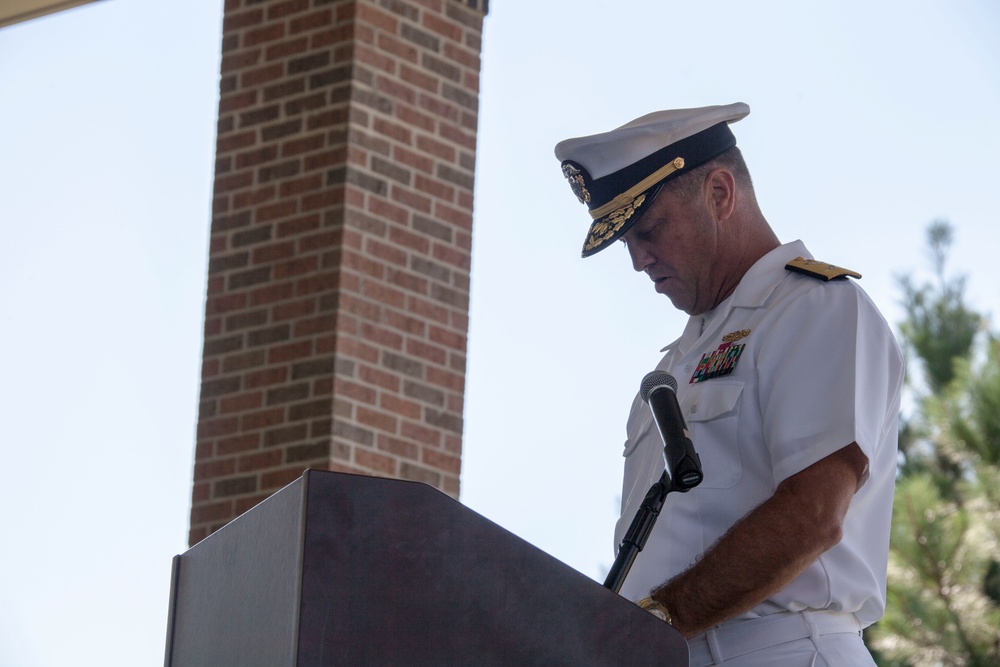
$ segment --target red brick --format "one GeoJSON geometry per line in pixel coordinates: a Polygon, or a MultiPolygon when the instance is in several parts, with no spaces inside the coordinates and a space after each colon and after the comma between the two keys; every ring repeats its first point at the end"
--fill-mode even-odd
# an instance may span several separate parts
{"type": "Polygon", "coordinates": [[[243,35],[242,44],[244,47],[255,46],[259,44],[284,37],[285,31],[285,27],[283,23],[270,23],[258,28],[246,31],[243,35]]]}
{"type": "Polygon", "coordinates": [[[422,450],[422,462],[429,466],[442,471],[449,472],[455,475],[459,475],[461,471],[461,457],[449,455],[437,450],[426,446],[422,450]]]}
{"type": "Polygon", "coordinates": [[[334,383],[334,390],[336,394],[364,404],[375,405],[377,393],[373,388],[341,378],[335,378],[334,383]]]}
{"type": "Polygon", "coordinates": [[[304,37],[293,38],[280,43],[270,45],[266,48],[264,56],[267,61],[283,60],[291,56],[307,52],[308,46],[308,39],[304,37]]]}
{"type": "Polygon", "coordinates": [[[433,342],[455,350],[465,351],[467,347],[467,339],[465,335],[448,329],[432,325],[429,330],[428,339],[433,342]]]}
{"type": "Polygon", "coordinates": [[[325,133],[321,132],[305,136],[292,138],[285,142],[281,146],[281,157],[289,157],[298,155],[321,149],[325,146],[325,133]]]}
{"type": "Polygon", "coordinates": [[[447,353],[441,348],[415,339],[411,339],[407,341],[405,349],[409,356],[416,358],[425,359],[439,365],[445,365],[447,358],[447,353]]]}
{"type": "MultiPolygon", "coordinates": [[[[366,341],[396,350],[402,350],[403,346],[403,336],[377,323],[367,322],[362,322],[360,325],[361,329],[360,333],[366,341]]],[[[377,361],[377,356],[371,361],[377,361]]]]}
{"type": "Polygon", "coordinates": [[[294,284],[291,282],[268,284],[251,292],[249,298],[249,305],[254,306],[268,304],[294,297],[294,284]]]}
{"type": "Polygon", "coordinates": [[[386,76],[379,76],[376,80],[376,90],[392,97],[396,100],[400,100],[412,105],[416,103],[417,97],[417,92],[409,86],[404,84],[393,78],[386,76]]]}
{"type": "Polygon", "coordinates": [[[443,53],[446,58],[450,60],[461,64],[468,68],[479,72],[481,68],[479,54],[465,47],[447,42],[443,43],[443,53]]]}
{"type": "Polygon", "coordinates": [[[322,272],[299,279],[295,284],[295,295],[298,296],[308,295],[331,291],[337,288],[339,284],[339,274],[336,272],[322,272]]]}
{"type": "Polygon", "coordinates": [[[318,267],[318,257],[314,255],[312,256],[300,257],[275,264],[274,269],[274,279],[280,279],[300,276],[315,271],[318,267]]]}
{"type": "Polygon", "coordinates": [[[412,143],[412,132],[410,128],[404,125],[386,120],[381,118],[376,118],[372,129],[377,133],[408,145],[412,143]]]}
{"type": "Polygon", "coordinates": [[[285,382],[288,374],[288,370],[285,366],[284,367],[270,368],[259,371],[248,373],[244,376],[244,386],[248,388],[254,388],[270,386],[281,384],[285,382]]]}
{"type": "Polygon", "coordinates": [[[300,465],[295,467],[278,470],[261,475],[260,488],[263,490],[277,490],[293,482],[303,475],[303,469],[300,465]]]}
{"type": "Polygon", "coordinates": [[[355,463],[362,468],[371,471],[381,473],[388,476],[395,476],[397,469],[397,462],[394,458],[378,453],[374,451],[358,447],[354,449],[355,459],[355,463]]]}
{"type": "Polygon", "coordinates": [[[261,429],[285,422],[285,409],[283,408],[273,408],[245,415],[240,418],[240,428],[245,431],[250,430],[261,429]]]}
{"type": "Polygon", "coordinates": [[[383,392],[380,396],[379,404],[382,408],[400,416],[415,420],[419,420],[421,417],[422,409],[421,405],[413,401],[400,398],[392,394],[383,392]]]}
{"type": "Polygon", "coordinates": [[[248,187],[252,184],[253,178],[252,172],[244,172],[222,177],[217,177],[214,184],[214,189],[217,194],[248,187]]]}
{"type": "Polygon", "coordinates": [[[320,225],[320,214],[313,213],[278,223],[277,228],[277,238],[283,238],[300,234],[318,229],[320,225]]]}
{"type": "Polygon", "coordinates": [[[422,134],[417,136],[416,147],[421,150],[448,162],[456,162],[457,152],[453,146],[439,141],[432,137],[422,134]]]}
{"type": "Polygon", "coordinates": [[[355,412],[355,418],[358,423],[391,433],[396,432],[398,422],[396,418],[390,414],[381,411],[373,410],[359,406],[355,412]]]}
{"type": "Polygon", "coordinates": [[[385,33],[379,33],[376,38],[377,46],[378,50],[395,55],[408,61],[416,63],[418,60],[418,50],[411,44],[402,41],[392,36],[385,33]]]}
{"type": "Polygon", "coordinates": [[[285,2],[271,3],[267,8],[267,19],[272,20],[285,17],[289,15],[306,11],[309,7],[309,0],[286,0],[285,2]]]}
{"type": "Polygon", "coordinates": [[[377,304],[364,299],[358,299],[351,295],[343,294],[340,299],[340,307],[342,312],[354,315],[361,319],[366,319],[372,321],[380,321],[382,318],[382,307],[377,304]]]}
{"type": "Polygon", "coordinates": [[[426,177],[416,173],[414,183],[417,190],[446,201],[453,201],[455,198],[456,188],[440,180],[426,177]]]}
{"type": "Polygon", "coordinates": [[[337,349],[338,337],[332,333],[324,336],[320,336],[315,339],[316,351],[316,355],[322,355],[332,353],[337,349]]]}
{"type": "Polygon", "coordinates": [[[224,54],[222,55],[220,68],[221,72],[225,74],[257,64],[260,60],[261,54],[261,48],[224,54]]]}
{"type": "Polygon", "coordinates": [[[308,298],[286,303],[276,304],[272,309],[272,321],[279,322],[304,317],[313,314],[316,308],[316,302],[314,298],[308,298]]]}
{"type": "Polygon", "coordinates": [[[441,90],[441,80],[439,76],[418,67],[411,67],[404,63],[400,67],[399,75],[402,80],[417,87],[422,90],[433,95],[438,95],[441,90]]]}
{"type": "MultiPolygon", "coordinates": [[[[221,115],[248,108],[257,103],[258,97],[258,91],[254,90],[250,90],[229,95],[221,96],[219,104],[219,114],[221,115]]],[[[219,150],[225,152],[220,145],[219,150]]]]}
{"type": "Polygon", "coordinates": [[[337,188],[329,188],[320,193],[304,196],[301,201],[301,208],[302,212],[307,212],[319,209],[334,207],[343,203],[343,189],[337,188]]]}
{"type": "Polygon", "coordinates": [[[261,223],[288,217],[296,213],[297,205],[295,200],[285,200],[264,206],[259,206],[256,210],[254,216],[255,222],[261,223]]]}
{"type": "MultiPolygon", "coordinates": [[[[328,314],[303,320],[296,322],[293,331],[293,335],[297,337],[304,337],[326,332],[332,331],[336,325],[336,316],[332,314],[328,314]]],[[[323,352],[317,345],[316,353],[323,352]]]]}
{"type": "Polygon", "coordinates": [[[278,346],[272,347],[268,352],[268,363],[275,364],[307,358],[312,354],[312,342],[307,340],[305,341],[298,341],[278,346]]]}
{"type": "Polygon", "coordinates": [[[276,189],[274,185],[266,185],[268,186],[259,187],[249,191],[234,194],[233,199],[233,208],[239,210],[247,208],[255,207],[261,203],[273,200],[276,195],[276,189]]]}
{"type": "Polygon", "coordinates": [[[394,74],[396,71],[396,61],[391,57],[375,50],[368,46],[361,44],[355,44],[355,49],[354,51],[357,61],[375,68],[389,74],[394,74]]]}
{"type": "Polygon", "coordinates": [[[347,146],[341,146],[316,154],[307,156],[303,161],[303,166],[305,171],[310,171],[340,164],[345,160],[347,152],[347,146]]]}
{"type": "Polygon", "coordinates": [[[462,454],[462,437],[456,434],[445,434],[443,450],[458,455],[462,454]]]}
{"type": "Polygon", "coordinates": [[[251,256],[251,263],[254,265],[272,262],[293,257],[295,254],[295,243],[290,241],[272,243],[267,245],[254,247],[251,256]]]}
{"type": "Polygon", "coordinates": [[[398,393],[400,388],[400,379],[398,375],[394,373],[390,373],[367,365],[359,365],[359,379],[365,382],[379,386],[392,392],[398,393]]]}
{"type": "Polygon", "coordinates": [[[226,418],[208,419],[200,419],[197,428],[197,438],[208,438],[231,434],[237,432],[239,427],[239,423],[237,417],[224,417],[226,418]]]}
{"type": "Polygon", "coordinates": [[[395,146],[393,153],[395,160],[401,164],[408,165],[429,174],[434,173],[434,160],[426,155],[409,150],[401,146],[395,146]]]}
{"type": "Polygon", "coordinates": [[[424,213],[430,213],[432,209],[432,200],[429,198],[416,193],[407,188],[396,186],[394,185],[391,190],[391,196],[394,201],[424,213]]]}
{"type": "Polygon", "coordinates": [[[400,425],[400,432],[403,437],[419,442],[435,446],[439,445],[442,439],[442,435],[440,431],[436,429],[429,428],[420,424],[403,420],[400,425]]]}
{"type": "Polygon", "coordinates": [[[204,327],[206,344],[202,370],[208,389],[199,407],[189,540],[201,539],[301,475],[305,466],[425,481],[456,497],[459,492],[468,316],[469,283],[482,12],[448,0],[363,0],[347,3],[271,0],[266,3],[225,0],[215,186],[204,327]],[[294,426],[295,439],[264,436],[294,426]],[[344,176],[348,166],[363,178],[349,184],[344,176]],[[213,502],[212,492],[235,493],[235,498],[213,502]],[[350,100],[351,89],[369,96],[350,100]]]}
{"type": "Polygon", "coordinates": [[[377,434],[377,445],[378,449],[388,452],[393,455],[399,457],[414,460],[418,460],[419,456],[419,447],[411,442],[382,433],[377,434]]]}
{"type": "Polygon", "coordinates": [[[466,148],[471,151],[475,151],[476,145],[476,136],[474,132],[465,131],[449,123],[442,122],[439,128],[439,132],[442,137],[466,148]]]}
{"type": "Polygon", "coordinates": [[[271,450],[240,456],[237,465],[238,472],[250,472],[263,469],[274,468],[280,466],[283,460],[283,451],[280,449],[271,449],[271,450]]]}
{"type": "Polygon", "coordinates": [[[395,17],[372,6],[363,2],[357,2],[356,7],[355,20],[360,23],[369,23],[374,27],[389,33],[396,33],[398,28],[398,22],[395,17]]]}
{"type": "Polygon", "coordinates": [[[442,18],[440,15],[430,12],[424,12],[422,16],[422,23],[424,27],[448,39],[461,43],[463,35],[463,31],[461,27],[452,22],[442,18]]]}
{"type": "Polygon", "coordinates": [[[423,255],[427,255],[430,247],[430,242],[425,236],[413,233],[397,227],[392,227],[390,231],[389,237],[392,241],[417,252],[423,255]]]}
{"type": "Polygon", "coordinates": [[[377,364],[380,354],[379,350],[363,341],[354,338],[346,337],[339,341],[338,351],[344,358],[351,358],[371,364],[377,364]]]}
{"type": "Polygon", "coordinates": [[[258,8],[241,13],[236,11],[226,11],[223,22],[223,33],[235,31],[245,28],[260,24],[264,20],[264,15],[262,10],[258,8]]]}
{"type": "Polygon", "coordinates": [[[195,481],[221,477],[233,474],[235,471],[235,460],[231,458],[225,458],[198,462],[194,465],[194,477],[195,481]]]}
{"type": "MultiPolygon", "coordinates": [[[[414,316],[409,308],[406,312],[398,312],[387,308],[384,319],[387,325],[400,331],[413,335],[422,337],[426,331],[427,323],[423,318],[414,316]]],[[[412,303],[412,299],[408,300],[412,303]]]]}
{"type": "Polygon", "coordinates": [[[397,104],[395,110],[396,119],[418,130],[422,130],[428,132],[436,132],[437,124],[437,120],[434,116],[425,113],[419,110],[414,107],[410,107],[404,104],[397,104]]]}
{"type": "Polygon", "coordinates": [[[368,202],[367,210],[377,217],[384,218],[403,225],[407,224],[410,219],[410,212],[405,209],[377,196],[370,196],[368,202]]]}
{"type": "Polygon", "coordinates": [[[333,21],[333,15],[330,9],[325,9],[298,16],[291,20],[289,24],[289,30],[291,34],[316,30],[330,25],[333,21]]]}
{"type": "Polygon", "coordinates": [[[421,94],[418,99],[418,106],[433,115],[445,121],[458,122],[460,115],[459,108],[435,96],[426,94],[421,94]]]}
{"type": "Polygon", "coordinates": [[[225,456],[260,448],[260,434],[257,432],[239,434],[235,436],[224,438],[220,438],[216,445],[215,450],[218,455],[225,456]]]}
{"type": "Polygon", "coordinates": [[[428,366],[426,380],[431,384],[459,392],[464,392],[465,384],[465,380],[464,375],[428,366]]]}
{"type": "Polygon", "coordinates": [[[219,399],[219,409],[221,414],[236,412],[241,412],[261,407],[263,398],[261,392],[255,392],[229,397],[224,397],[219,399]]]}
{"type": "Polygon", "coordinates": [[[441,261],[469,272],[471,266],[471,256],[467,253],[461,251],[452,247],[436,243],[433,250],[433,257],[441,261]]]}

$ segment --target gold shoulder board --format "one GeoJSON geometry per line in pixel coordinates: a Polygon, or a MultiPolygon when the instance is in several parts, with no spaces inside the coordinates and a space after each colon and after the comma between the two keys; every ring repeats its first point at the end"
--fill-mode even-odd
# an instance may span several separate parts
{"type": "Polygon", "coordinates": [[[784,266],[787,270],[803,274],[826,281],[841,279],[845,279],[849,276],[859,280],[862,277],[860,273],[820,261],[798,257],[784,266]]]}

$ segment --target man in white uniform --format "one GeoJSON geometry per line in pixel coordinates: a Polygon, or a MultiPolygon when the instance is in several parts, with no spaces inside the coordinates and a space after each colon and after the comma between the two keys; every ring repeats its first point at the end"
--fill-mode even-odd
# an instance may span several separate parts
{"type": "MultiPolygon", "coordinates": [[[[889,529],[896,462],[898,412],[903,371],[902,359],[892,333],[875,306],[853,280],[859,274],[814,260],[801,242],[781,244],[759,210],[749,175],[728,125],[750,113],[746,104],[655,112],[608,133],[562,141],[555,150],[575,194],[588,206],[593,221],[582,253],[586,257],[622,240],[636,271],[647,272],[656,290],[691,317],[680,339],[667,346],[658,367],[676,377],[678,400],[703,467],[704,481],[690,492],[670,494],[646,545],[635,562],[620,592],[668,621],[688,638],[692,666],[873,665],[860,633],[884,612],[889,529]]],[[[628,420],[622,514],[615,536],[619,544],[648,490],[664,471],[663,445],[647,404],[637,395],[628,420]]]]}

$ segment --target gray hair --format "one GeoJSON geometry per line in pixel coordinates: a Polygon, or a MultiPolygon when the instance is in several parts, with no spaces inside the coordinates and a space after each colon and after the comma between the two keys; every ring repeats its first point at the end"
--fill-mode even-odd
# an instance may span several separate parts
{"type": "Polygon", "coordinates": [[[685,199],[689,199],[699,193],[707,174],[714,169],[722,167],[731,172],[737,184],[753,193],[753,183],[745,161],[739,148],[734,146],[708,162],[697,167],[689,172],[674,179],[666,185],[669,190],[685,199]]]}

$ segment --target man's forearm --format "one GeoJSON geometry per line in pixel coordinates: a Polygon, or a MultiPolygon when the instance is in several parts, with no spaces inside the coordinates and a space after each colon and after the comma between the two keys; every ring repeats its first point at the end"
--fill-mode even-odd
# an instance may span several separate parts
{"type": "Polygon", "coordinates": [[[857,445],[852,444],[818,462],[783,482],[772,497],[753,510],[731,529],[689,569],[654,591],[653,598],[670,609],[673,624],[686,636],[693,636],[751,608],[784,588],[824,552],[840,541],[842,522],[867,461],[857,445]]]}

